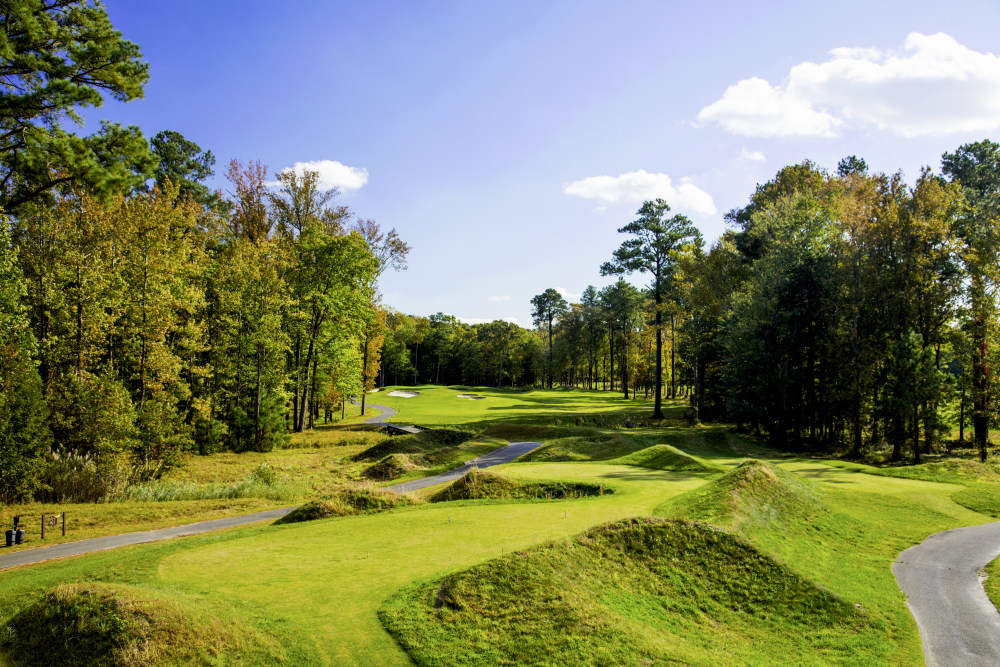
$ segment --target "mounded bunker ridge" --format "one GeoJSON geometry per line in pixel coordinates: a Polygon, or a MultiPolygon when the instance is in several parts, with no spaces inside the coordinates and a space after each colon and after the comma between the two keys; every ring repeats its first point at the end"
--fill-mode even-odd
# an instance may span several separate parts
{"type": "Polygon", "coordinates": [[[745,462],[709,483],[680,495],[656,509],[656,513],[683,519],[705,521],[737,530],[751,526],[770,530],[777,526],[788,525],[804,521],[810,523],[829,512],[822,500],[822,493],[818,485],[768,462],[754,459],[745,462]]]}
{"type": "Polygon", "coordinates": [[[407,454],[414,465],[436,461],[435,459],[446,455],[476,437],[475,433],[467,431],[451,429],[433,429],[414,434],[398,436],[391,436],[364,450],[354,456],[354,461],[378,461],[392,454],[407,454]]]}
{"type": "Polygon", "coordinates": [[[720,472],[723,468],[686,453],[670,445],[664,444],[658,444],[613,460],[612,463],[637,466],[660,470],[692,472],[720,472]]]}
{"type": "Polygon", "coordinates": [[[866,616],[849,603],[805,579],[734,534],[705,524],[654,518],[628,519],[599,526],[577,537],[500,557],[437,581],[410,586],[387,600],[379,611],[383,624],[418,665],[457,664],[563,664],[586,665],[625,664],[810,664],[848,661],[866,628],[866,616]]]}
{"type": "Polygon", "coordinates": [[[295,509],[275,521],[273,525],[278,525],[360,514],[371,514],[385,511],[414,503],[407,496],[377,489],[344,489],[333,495],[312,500],[295,509]]]}
{"type": "Polygon", "coordinates": [[[569,482],[526,482],[494,472],[473,469],[450,485],[430,497],[430,502],[442,502],[456,500],[489,499],[552,499],[575,498],[612,494],[613,490],[596,484],[569,482]]]}
{"type": "Polygon", "coordinates": [[[374,464],[364,470],[362,474],[367,478],[376,481],[387,481],[395,479],[419,467],[410,458],[407,454],[401,453],[395,453],[384,457],[374,464]]]}
{"type": "Polygon", "coordinates": [[[35,603],[16,614],[0,632],[2,647],[17,665],[37,666],[60,665],[68,666],[107,665],[217,664],[220,660],[220,652],[245,647],[248,641],[258,643],[265,640],[261,637],[248,637],[245,630],[240,630],[213,617],[192,613],[179,603],[158,597],[150,591],[127,586],[87,582],[61,585],[40,597],[35,603]]]}

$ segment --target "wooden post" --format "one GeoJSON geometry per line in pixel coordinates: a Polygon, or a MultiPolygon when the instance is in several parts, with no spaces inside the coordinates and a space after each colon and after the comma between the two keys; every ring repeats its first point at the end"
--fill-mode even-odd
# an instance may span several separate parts
{"type": "Polygon", "coordinates": [[[42,514],[41,519],[41,539],[44,540],[45,538],[45,516],[46,515],[42,514]]]}
{"type": "Polygon", "coordinates": [[[64,511],[62,514],[62,536],[65,537],[66,535],[66,514],[64,511]]]}

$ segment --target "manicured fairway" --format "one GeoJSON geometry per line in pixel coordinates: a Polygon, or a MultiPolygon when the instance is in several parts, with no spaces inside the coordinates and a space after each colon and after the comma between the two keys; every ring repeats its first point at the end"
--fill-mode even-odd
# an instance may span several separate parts
{"type": "Polygon", "coordinates": [[[572,425],[579,418],[606,412],[627,410],[631,414],[644,419],[651,411],[652,401],[640,398],[625,401],[620,393],[574,389],[518,391],[477,388],[472,393],[485,397],[481,401],[457,397],[468,392],[463,388],[425,385],[405,388],[419,393],[418,397],[406,398],[388,396],[389,388],[369,395],[368,400],[398,410],[400,414],[391,420],[401,424],[414,424],[431,427],[435,426],[502,422],[550,424],[559,423],[572,425]]]}
{"type": "Polygon", "coordinates": [[[332,664],[409,664],[406,656],[382,628],[375,612],[384,599],[406,584],[468,566],[503,553],[577,533],[593,525],[623,517],[649,514],[661,500],[704,483],[704,478],[623,467],[593,466],[600,470],[586,471],[592,464],[562,465],[563,478],[602,478],[618,492],[599,498],[573,501],[502,504],[469,503],[427,506],[383,515],[346,518],[267,531],[269,540],[240,540],[178,553],[165,559],[158,569],[165,583],[190,591],[267,606],[274,613],[307,630],[332,664]]]}

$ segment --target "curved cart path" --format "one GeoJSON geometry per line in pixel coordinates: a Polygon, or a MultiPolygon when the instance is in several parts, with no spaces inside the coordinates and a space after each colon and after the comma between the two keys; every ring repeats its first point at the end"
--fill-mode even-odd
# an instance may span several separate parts
{"type": "Polygon", "coordinates": [[[244,515],[206,521],[175,527],[110,536],[86,539],[47,547],[39,547],[8,554],[0,555],[0,570],[60,558],[120,547],[203,533],[266,520],[274,520],[283,516],[291,511],[294,507],[289,507],[244,515]]]}
{"type": "Polygon", "coordinates": [[[931,667],[968,667],[1000,665],[1000,614],[985,593],[978,573],[1000,553],[1000,521],[985,524],[948,530],[931,535],[921,543],[905,550],[897,558],[892,570],[920,631],[926,664],[931,667]]]}
{"type": "Polygon", "coordinates": [[[483,468],[508,463],[542,445],[542,442],[513,442],[505,446],[468,461],[461,466],[442,474],[410,481],[383,488],[398,493],[407,493],[445,482],[457,480],[473,468],[483,468]]]}
{"type": "MultiPolygon", "coordinates": [[[[365,405],[366,409],[370,407],[380,411],[381,414],[365,419],[364,423],[369,424],[380,424],[394,417],[398,414],[396,410],[387,406],[371,403],[366,400],[365,405]]],[[[354,404],[361,405],[355,399],[354,404]]]]}

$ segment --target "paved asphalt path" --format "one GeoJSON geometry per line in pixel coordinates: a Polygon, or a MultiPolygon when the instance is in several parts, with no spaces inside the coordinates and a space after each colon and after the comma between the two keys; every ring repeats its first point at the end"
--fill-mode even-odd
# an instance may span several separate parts
{"type": "Polygon", "coordinates": [[[900,554],[891,568],[920,630],[926,664],[930,667],[971,667],[1000,665],[1000,614],[985,593],[978,573],[1000,553],[1000,521],[936,533],[900,554]]]}
{"type": "MultiPolygon", "coordinates": [[[[380,411],[382,414],[367,418],[364,423],[371,424],[380,424],[397,415],[397,411],[387,406],[371,403],[366,400],[365,406],[366,410],[370,407],[380,411]]],[[[354,404],[360,405],[360,401],[354,400],[354,404]]]]}
{"type": "Polygon", "coordinates": [[[542,442],[513,442],[508,445],[468,461],[463,465],[445,473],[425,478],[410,481],[383,488],[398,493],[407,493],[445,482],[457,480],[473,468],[484,468],[510,462],[540,446],[542,442]]]}
{"type": "Polygon", "coordinates": [[[41,547],[0,555],[0,570],[13,567],[119,547],[193,535],[266,520],[274,520],[283,516],[291,511],[294,507],[289,507],[201,522],[176,527],[87,539],[46,547],[41,547]]]}

